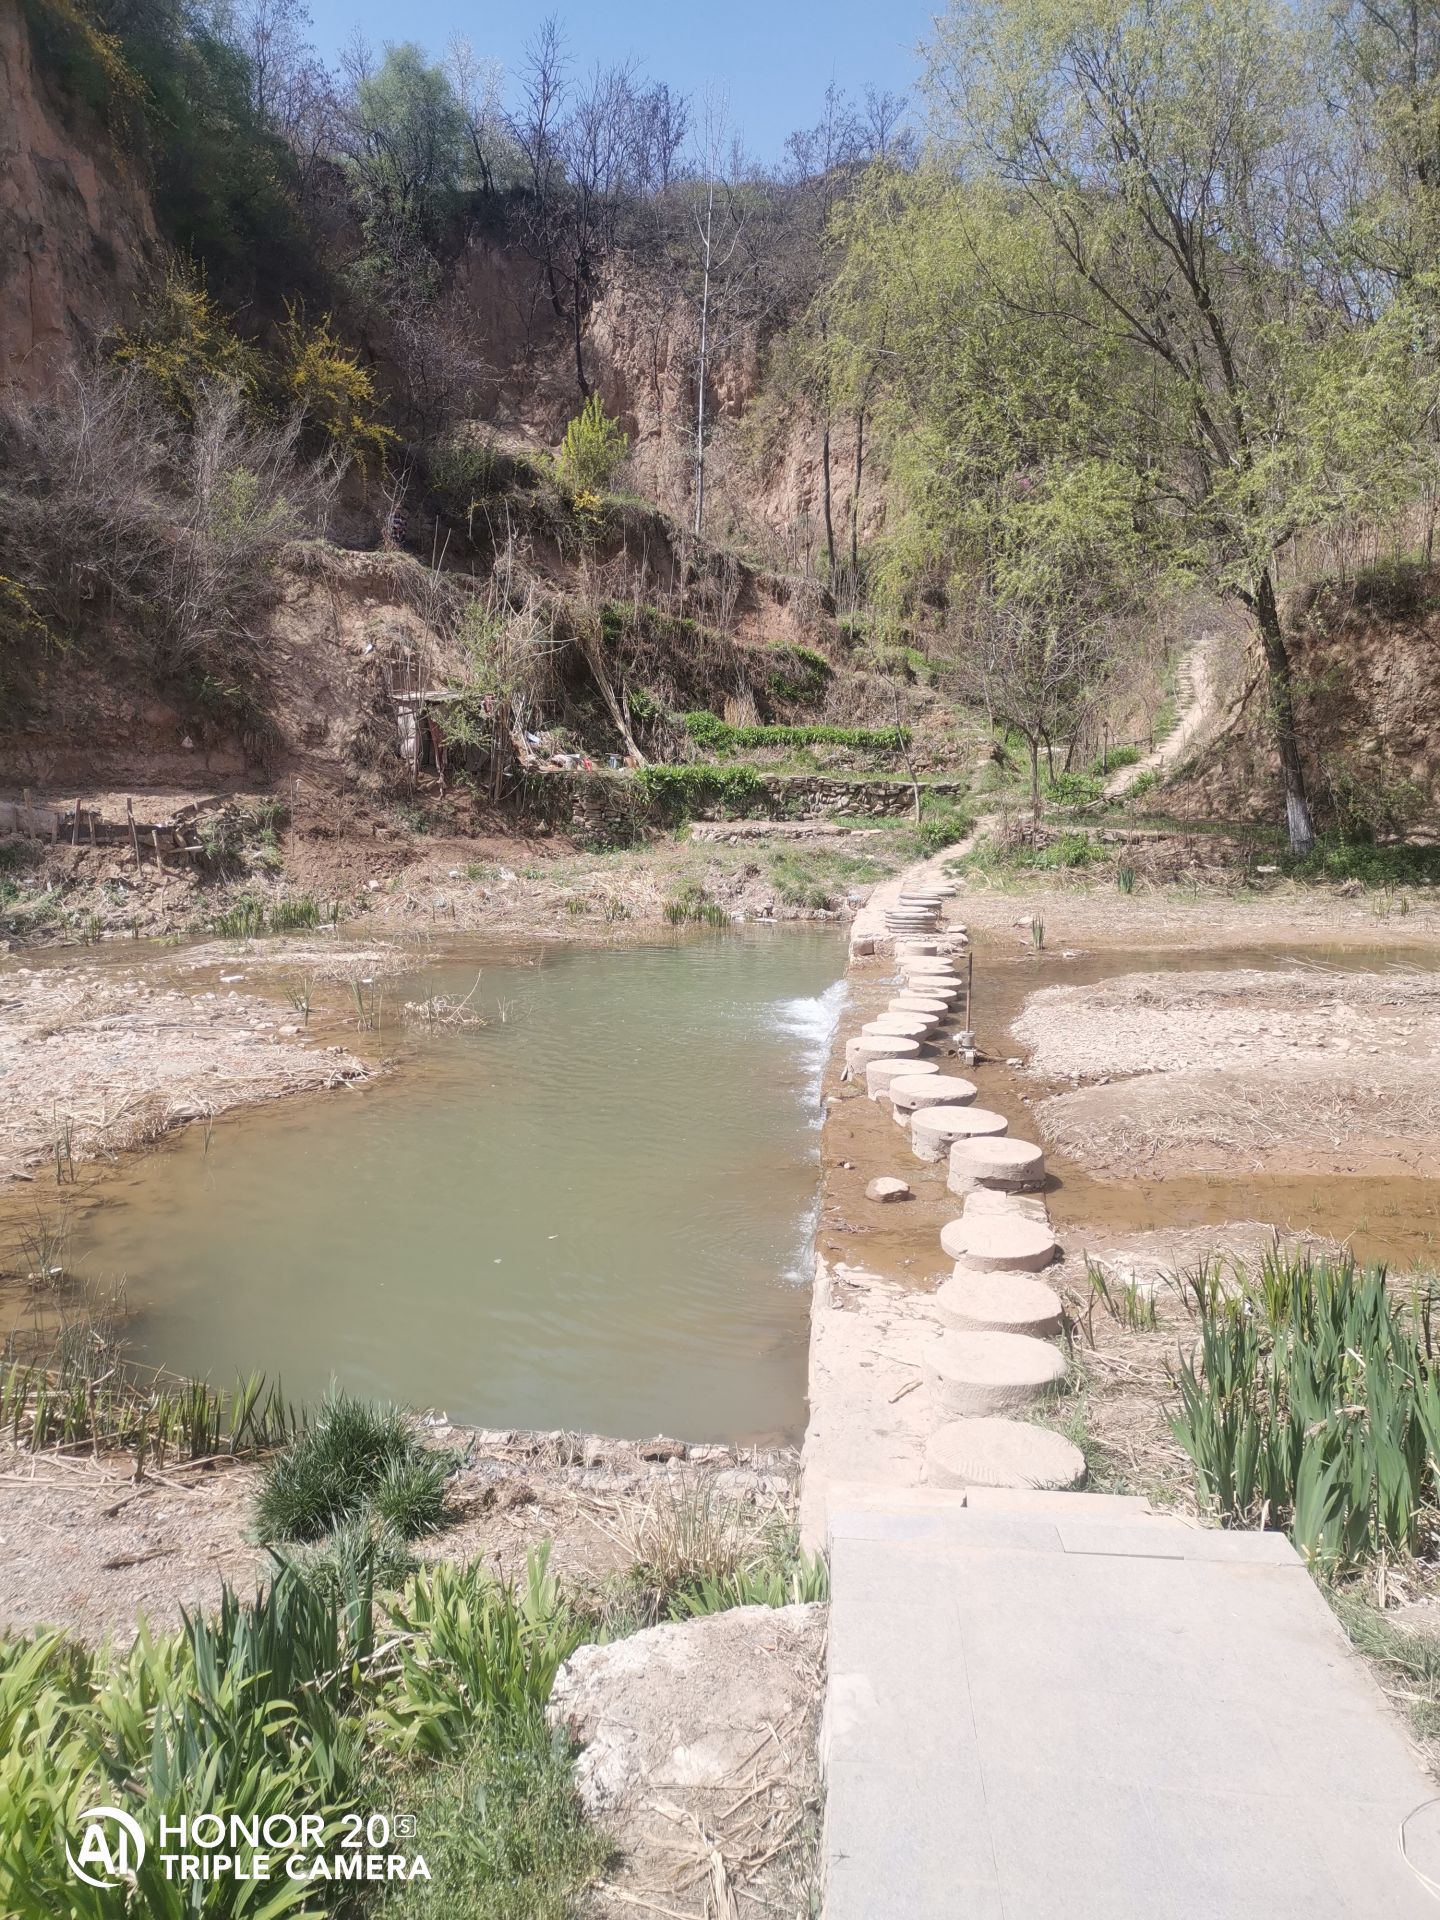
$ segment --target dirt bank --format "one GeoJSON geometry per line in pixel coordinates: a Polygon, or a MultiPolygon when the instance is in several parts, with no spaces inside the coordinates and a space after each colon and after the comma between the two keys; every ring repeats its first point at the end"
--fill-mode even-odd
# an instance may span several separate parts
{"type": "MultiPolygon", "coordinates": [[[[0,1543],[8,1568],[0,1595],[0,1629],[28,1630],[42,1623],[70,1628],[88,1640],[133,1638],[138,1618],[174,1625],[182,1608],[215,1606],[225,1581],[245,1593],[271,1571],[270,1554],[253,1540],[251,1513],[258,1469],[246,1464],[146,1469],[137,1485],[133,1460],[25,1454],[0,1450],[0,1543]]],[[[552,1569],[592,1593],[636,1561],[650,1510],[679,1502],[687,1488],[764,1516],[789,1513],[798,1461],[793,1451],[614,1441],[593,1436],[462,1429],[432,1415],[425,1423],[426,1436],[464,1456],[449,1497],[450,1522],[441,1533],[417,1546],[419,1557],[466,1562],[481,1558],[507,1574],[523,1573],[526,1552],[550,1540],[552,1569]]]]}
{"type": "Polygon", "coordinates": [[[1047,1141],[1091,1171],[1115,1179],[1126,1175],[1261,1170],[1315,1173],[1404,1172],[1429,1178],[1440,1174],[1440,975],[1392,969],[1376,973],[1330,967],[1265,971],[1246,968],[1210,973],[1136,973],[1089,985],[1048,987],[1033,995],[1011,1033],[1040,1079],[1071,1078],[1077,1090],[1044,1100],[1034,1109],[1047,1141]]]}

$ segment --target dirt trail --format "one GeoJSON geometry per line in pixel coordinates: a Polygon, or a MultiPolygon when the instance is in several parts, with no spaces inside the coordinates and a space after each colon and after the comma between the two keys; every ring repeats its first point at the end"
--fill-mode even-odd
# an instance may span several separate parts
{"type": "Polygon", "coordinates": [[[1179,766],[1203,731],[1216,707],[1214,664],[1217,648],[1223,636],[1219,630],[1204,630],[1180,667],[1180,689],[1189,693],[1175,728],[1147,756],[1115,773],[1104,785],[1105,798],[1112,799],[1125,795],[1146,772],[1164,772],[1179,766]]]}

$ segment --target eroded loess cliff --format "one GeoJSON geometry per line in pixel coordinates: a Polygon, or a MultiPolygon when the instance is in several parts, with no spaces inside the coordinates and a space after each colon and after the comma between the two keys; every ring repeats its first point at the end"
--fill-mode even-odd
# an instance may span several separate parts
{"type": "Polygon", "coordinates": [[[159,240],[145,184],[99,124],[75,132],[61,112],[37,66],[30,30],[19,0],[0,0],[0,390],[36,395],[52,384],[76,348],[132,314],[139,288],[159,256],[159,240]]]}

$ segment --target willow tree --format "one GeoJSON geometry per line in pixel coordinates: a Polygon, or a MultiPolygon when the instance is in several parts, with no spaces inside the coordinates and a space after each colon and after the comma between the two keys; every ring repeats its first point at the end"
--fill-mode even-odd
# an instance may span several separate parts
{"type": "Polygon", "coordinates": [[[937,142],[966,179],[993,181],[1046,228],[1057,269],[1051,293],[1026,322],[1070,336],[1095,330],[1142,371],[1151,397],[1128,454],[1168,513],[1175,538],[1251,613],[1263,652],[1292,849],[1308,852],[1314,837],[1297,729],[1295,688],[1276,586],[1276,554],[1298,533],[1396,504],[1413,487],[1414,364],[1404,326],[1357,320],[1337,286],[1323,231],[1335,207],[1317,209],[1309,160],[1320,103],[1295,11],[1276,0],[964,0],[938,20],[926,77],[937,142]]]}

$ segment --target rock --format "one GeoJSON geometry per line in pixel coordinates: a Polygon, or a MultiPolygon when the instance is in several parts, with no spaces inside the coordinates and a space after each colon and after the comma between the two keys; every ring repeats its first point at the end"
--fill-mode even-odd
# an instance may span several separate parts
{"type": "MultiPolygon", "coordinates": [[[[635,1823],[643,1828],[652,1799],[725,1788],[737,1796],[753,1786],[756,1757],[776,1742],[770,1730],[812,1710],[818,1692],[813,1671],[823,1643],[825,1607],[801,1604],[777,1609],[752,1605],[653,1628],[604,1645],[584,1645],[559,1669],[546,1717],[583,1747],[575,1768],[576,1789],[589,1813],[601,1817],[625,1853],[636,1849],[635,1823]]],[[[674,1825],[661,1821],[669,1830],[673,1865],[674,1825]]],[[[805,1741],[796,1739],[795,1752],[805,1751],[805,1741]]]]}
{"type": "Polygon", "coordinates": [[[921,1048],[918,1039],[870,1033],[863,1033],[847,1040],[845,1048],[846,1065],[853,1070],[872,1061],[893,1058],[898,1060],[905,1057],[918,1058],[921,1048]]]}
{"type": "Polygon", "coordinates": [[[896,1123],[908,1125],[913,1113],[921,1108],[939,1106],[967,1106],[975,1101],[977,1090],[973,1083],[958,1076],[939,1074],[933,1077],[897,1076],[889,1088],[896,1123]]]}
{"type": "Polygon", "coordinates": [[[905,1181],[892,1177],[879,1177],[869,1182],[865,1190],[867,1199],[884,1203],[899,1201],[912,1197],[912,1189],[905,1181]]]}

